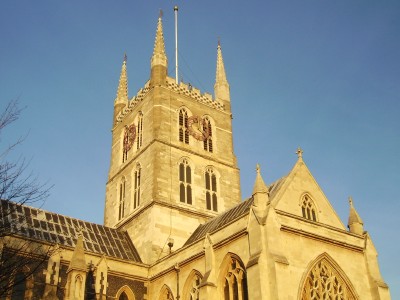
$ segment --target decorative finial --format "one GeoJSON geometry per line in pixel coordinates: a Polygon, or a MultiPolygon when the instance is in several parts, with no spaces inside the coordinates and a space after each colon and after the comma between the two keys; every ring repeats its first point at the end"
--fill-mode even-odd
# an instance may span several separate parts
{"type": "Polygon", "coordinates": [[[257,163],[256,168],[257,173],[261,174],[260,173],[260,165],[258,164],[257,163]]]}
{"type": "Polygon", "coordinates": [[[159,15],[160,20],[163,16],[163,12],[162,9],[161,10],[160,8],[159,15]]]}
{"type": "Polygon", "coordinates": [[[348,199],[350,206],[353,206],[353,201],[351,196],[350,195],[348,199]]]}
{"type": "Polygon", "coordinates": [[[218,36],[218,45],[220,48],[220,36],[218,36]]]}
{"type": "Polygon", "coordinates": [[[127,55],[128,54],[124,53],[124,61],[126,64],[127,60],[127,55]]]}
{"type": "Polygon", "coordinates": [[[299,147],[298,146],[296,153],[298,157],[298,158],[302,158],[303,150],[299,147]]]}
{"type": "Polygon", "coordinates": [[[174,11],[178,11],[178,6],[174,6],[174,11]]]}

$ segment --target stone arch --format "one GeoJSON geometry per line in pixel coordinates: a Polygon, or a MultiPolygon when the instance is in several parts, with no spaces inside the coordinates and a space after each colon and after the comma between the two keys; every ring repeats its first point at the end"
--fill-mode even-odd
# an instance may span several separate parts
{"type": "Polygon", "coordinates": [[[246,270],[242,260],[239,256],[233,253],[229,252],[224,258],[220,266],[220,270],[217,283],[218,289],[218,299],[222,299],[226,300],[233,299],[244,300],[248,300],[247,283],[247,279],[246,270]]]}
{"type": "Polygon", "coordinates": [[[123,285],[117,292],[115,298],[117,300],[135,300],[135,297],[133,292],[128,285],[123,285]]]}
{"type": "Polygon", "coordinates": [[[199,292],[198,287],[200,284],[203,277],[199,271],[193,269],[190,273],[185,282],[183,289],[183,300],[195,300],[199,299],[199,292]]]}
{"type": "Polygon", "coordinates": [[[158,300],[174,300],[174,297],[172,292],[170,288],[165,284],[164,284],[160,291],[160,294],[158,300]]]}
{"type": "Polygon", "coordinates": [[[352,284],[344,272],[331,256],[327,253],[323,253],[313,260],[308,266],[301,280],[301,284],[299,289],[298,298],[300,300],[334,299],[341,300],[358,300],[359,298],[356,293],[352,284]]]}

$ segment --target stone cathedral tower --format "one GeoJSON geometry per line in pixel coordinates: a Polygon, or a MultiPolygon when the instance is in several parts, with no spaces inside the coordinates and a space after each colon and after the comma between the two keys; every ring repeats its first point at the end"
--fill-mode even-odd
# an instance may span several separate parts
{"type": "Polygon", "coordinates": [[[159,17],[157,27],[153,54],[151,58],[151,66],[150,79],[134,97],[129,100],[128,93],[127,62],[125,57],[122,67],[117,94],[114,104],[111,161],[106,191],[105,216],[104,225],[128,231],[144,263],[151,263],[170,252],[169,246],[180,248],[199,225],[238,204],[241,200],[239,172],[233,148],[229,85],[226,77],[220,44],[217,49],[216,81],[214,87],[215,97],[207,93],[201,94],[199,90],[188,84],[178,83],[168,75],[168,61],[166,57],[161,16],[159,17]]]}

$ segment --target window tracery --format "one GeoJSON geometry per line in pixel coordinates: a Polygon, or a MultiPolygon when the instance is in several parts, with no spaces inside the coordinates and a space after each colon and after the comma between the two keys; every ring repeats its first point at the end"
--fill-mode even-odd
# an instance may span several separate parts
{"type": "Polygon", "coordinates": [[[184,142],[185,144],[189,144],[189,140],[188,121],[188,115],[187,111],[183,108],[179,110],[179,140],[180,142],[184,142]]]}
{"type": "Polygon", "coordinates": [[[205,138],[203,141],[203,149],[209,152],[213,152],[213,148],[212,131],[212,127],[211,122],[208,117],[205,117],[203,120],[203,132],[206,132],[205,138]]]}
{"type": "Polygon", "coordinates": [[[197,271],[196,270],[192,270],[185,283],[183,291],[183,298],[181,299],[188,300],[198,300],[200,299],[199,292],[199,288],[202,278],[201,274],[197,271]]]}
{"type": "Polygon", "coordinates": [[[212,168],[207,168],[206,172],[205,173],[205,179],[206,199],[206,209],[215,211],[216,212],[218,211],[217,190],[217,178],[215,173],[212,168]]]}
{"type": "Polygon", "coordinates": [[[232,257],[228,269],[224,278],[223,287],[223,294],[224,300],[248,300],[247,283],[246,273],[244,268],[240,262],[236,258],[232,257]]]}
{"type": "Polygon", "coordinates": [[[327,299],[338,300],[355,300],[357,299],[347,284],[342,277],[326,259],[322,259],[317,263],[313,267],[306,278],[304,286],[302,290],[301,300],[323,300],[327,299]]]}
{"type": "Polygon", "coordinates": [[[317,221],[317,217],[316,210],[314,203],[310,196],[306,194],[306,195],[303,196],[301,204],[302,214],[303,217],[309,220],[313,221],[317,221]]]}
{"type": "Polygon", "coordinates": [[[192,204],[192,197],[191,176],[191,168],[187,160],[183,159],[179,165],[179,169],[180,195],[180,202],[186,203],[188,204],[192,204]]]}

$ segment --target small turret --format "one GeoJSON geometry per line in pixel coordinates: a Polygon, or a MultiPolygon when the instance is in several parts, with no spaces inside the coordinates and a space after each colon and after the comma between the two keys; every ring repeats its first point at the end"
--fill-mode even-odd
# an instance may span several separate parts
{"type": "Polygon", "coordinates": [[[348,227],[351,233],[353,233],[361,235],[364,233],[363,225],[363,221],[362,220],[355,209],[353,205],[353,201],[351,197],[349,197],[350,212],[349,215],[348,223],[348,227]]]}
{"type": "Polygon", "coordinates": [[[127,57],[125,53],[124,58],[124,60],[122,66],[121,71],[117,93],[114,103],[114,125],[116,121],[116,118],[121,111],[122,111],[124,107],[128,105],[128,88],[127,69],[126,65],[127,61],[127,57]]]}
{"type": "Polygon", "coordinates": [[[154,47],[153,54],[151,58],[151,71],[150,82],[151,86],[165,84],[168,70],[168,60],[166,55],[165,48],[163,33],[162,20],[162,13],[161,11],[158,20],[154,47]]]}
{"type": "Polygon", "coordinates": [[[257,163],[256,171],[257,171],[255,183],[253,189],[254,206],[261,209],[266,208],[266,207],[269,203],[269,192],[267,187],[263,180],[261,175],[260,172],[260,167],[257,163]]]}
{"type": "Polygon", "coordinates": [[[220,42],[218,40],[217,54],[216,75],[216,79],[214,87],[215,98],[223,103],[228,111],[230,111],[230,89],[229,84],[227,80],[225,71],[220,42]]]}

